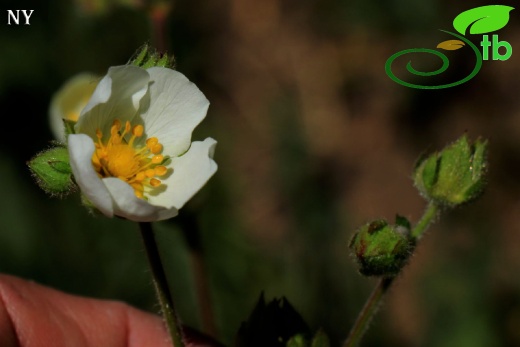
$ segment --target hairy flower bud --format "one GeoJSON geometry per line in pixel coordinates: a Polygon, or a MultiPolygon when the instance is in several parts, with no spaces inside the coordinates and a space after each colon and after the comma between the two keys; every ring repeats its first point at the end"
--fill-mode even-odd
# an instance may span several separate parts
{"type": "Polygon", "coordinates": [[[63,196],[75,190],[75,186],[72,180],[72,173],[69,161],[68,149],[62,147],[56,147],[42,152],[37,155],[27,163],[39,186],[45,191],[51,195],[63,196]]]}
{"type": "Polygon", "coordinates": [[[415,242],[410,235],[410,224],[406,218],[397,215],[395,225],[390,225],[384,220],[376,220],[361,227],[355,234],[350,243],[350,248],[354,253],[360,266],[360,273],[366,276],[380,276],[391,277],[397,275],[401,269],[406,263],[415,246],[415,242]]]}
{"type": "Polygon", "coordinates": [[[434,153],[427,157],[424,157],[419,160],[414,171],[414,180],[416,186],[424,197],[428,200],[432,200],[439,205],[444,206],[453,207],[470,201],[480,196],[486,183],[485,178],[487,171],[487,141],[478,139],[472,144],[469,143],[465,135],[439,152],[434,153]]]}

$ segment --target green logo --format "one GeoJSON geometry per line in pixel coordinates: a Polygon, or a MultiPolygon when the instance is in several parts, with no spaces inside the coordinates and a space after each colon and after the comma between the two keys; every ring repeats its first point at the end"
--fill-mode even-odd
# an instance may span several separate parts
{"type": "Polygon", "coordinates": [[[503,5],[489,5],[475,8],[465,11],[457,16],[453,22],[453,26],[459,34],[444,30],[440,30],[456,38],[439,43],[436,48],[451,51],[460,49],[466,46],[470,47],[475,55],[475,65],[472,71],[468,75],[457,81],[450,83],[439,85],[424,85],[407,82],[396,76],[392,70],[392,65],[395,59],[407,54],[414,53],[423,53],[432,54],[441,59],[442,63],[441,67],[434,71],[423,72],[413,68],[411,60],[406,64],[406,70],[410,73],[417,76],[428,77],[438,75],[447,70],[449,66],[449,58],[442,52],[437,50],[425,48],[416,48],[404,50],[396,53],[389,57],[385,65],[385,71],[390,78],[397,83],[411,88],[424,89],[441,89],[456,86],[466,82],[473,78],[481,70],[483,60],[489,60],[489,48],[491,47],[491,55],[493,60],[499,60],[503,61],[509,59],[512,54],[512,47],[507,41],[498,41],[498,35],[493,35],[490,42],[488,35],[483,35],[483,40],[479,43],[482,48],[482,54],[479,48],[464,36],[469,28],[469,34],[485,34],[496,31],[504,27],[509,22],[509,12],[515,8],[503,5]],[[499,48],[504,48],[506,53],[500,53],[499,48]]]}

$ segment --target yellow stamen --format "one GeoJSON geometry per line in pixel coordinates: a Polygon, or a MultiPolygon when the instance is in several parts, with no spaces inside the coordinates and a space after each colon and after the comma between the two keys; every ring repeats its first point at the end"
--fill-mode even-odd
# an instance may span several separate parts
{"type": "Polygon", "coordinates": [[[143,135],[144,131],[144,127],[141,125],[137,125],[133,127],[132,134],[137,137],[141,137],[143,135]]]}
{"type": "Polygon", "coordinates": [[[150,148],[152,153],[154,154],[158,154],[158,153],[162,152],[163,147],[162,144],[158,143],[154,145],[150,148]]]}
{"type": "Polygon", "coordinates": [[[146,146],[150,149],[159,142],[157,138],[156,137],[152,137],[146,140],[146,146]]]}
{"type": "Polygon", "coordinates": [[[160,154],[156,155],[152,158],[152,163],[154,164],[158,164],[162,163],[162,162],[164,158],[164,156],[160,154]]]}
{"type": "Polygon", "coordinates": [[[154,168],[155,174],[157,176],[162,176],[166,174],[167,172],[167,168],[164,166],[158,166],[154,168]]]}
{"type": "Polygon", "coordinates": [[[161,183],[161,181],[157,179],[153,178],[149,180],[151,181],[149,182],[152,187],[158,187],[161,183]]]}
{"type": "Polygon", "coordinates": [[[162,182],[156,176],[164,176],[168,170],[164,165],[160,165],[163,161],[165,157],[161,154],[163,147],[156,137],[148,138],[145,142],[147,146],[139,147],[134,146],[134,140],[144,135],[144,125],[138,125],[132,126],[130,122],[126,121],[123,129],[121,120],[115,119],[110,129],[110,137],[103,142],[103,132],[99,129],[96,130],[96,136],[99,140],[95,144],[95,151],[92,157],[92,163],[95,170],[101,178],[108,177],[116,177],[130,184],[134,190],[136,196],[140,198],[144,198],[146,193],[145,188],[149,190],[161,186],[162,182]]]}

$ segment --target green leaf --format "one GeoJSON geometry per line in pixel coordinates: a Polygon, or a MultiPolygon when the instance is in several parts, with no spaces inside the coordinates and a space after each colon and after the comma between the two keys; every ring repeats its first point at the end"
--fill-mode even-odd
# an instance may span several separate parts
{"type": "Polygon", "coordinates": [[[503,5],[488,5],[471,9],[463,12],[456,17],[453,22],[453,25],[456,30],[464,36],[467,30],[470,26],[470,34],[484,34],[498,30],[504,27],[509,22],[509,12],[515,8],[503,5]]]}

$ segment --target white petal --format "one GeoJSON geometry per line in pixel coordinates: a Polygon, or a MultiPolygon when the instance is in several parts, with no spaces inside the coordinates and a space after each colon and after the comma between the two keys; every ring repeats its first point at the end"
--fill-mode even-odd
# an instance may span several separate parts
{"type": "Polygon", "coordinates": [[[178,210],[174,208],[167,209],[159,206],[154,206],[142,199],[137,198],[132,187],[125,182],[117,178],[111,177],[102,179],[112,197],[114,202],[114,214],[127,219],[138,222],[149,222],[156,221],[173,217],[178,214],[178,210]]]}
{"type": "Polygon", "coordinates": [[[217,165],[212,158],[215,150],[216,142],[213,138],[206,138],[203,142],[197,141],[192,143],[190,149],[182,156],[173,158],[169,167],[173,167],[173,173],[161,182],[166,185],[166,189],[162,192],[156,195],[149,195],[149,202],[155,205],[159,205],[169,207],[174,207],[179,209],[200,190],[217,170],[217,165]]]}
{"type": "Polygon", "coordinates": [[[140,102],[146,94],[150,77],[146,70],[130,65],[110,67],[106,76],[101,80],[93,94],[87,105],[83,110],[77,123],[75,129],[77,133],[84,133],[96,139],[96,130],[99,129],[105,134],[109,134],[111,125],[115,119],[120,119],[123,123],[128,120],[132,120],[138,110],[140,102]]]}
{"type": "Polygon", "coordinates": [[[201,91],[181,73],[167,68],[154,67],[147,70],[152,82],[149,88],[150,103],[141,109],[141,116],[145,124],[146,133],[148,137],[157,137],[164,147],[163,153],[173,156],[181,155],[190,147],[191,135],[194,129],[205,117],[209,106],[209,102],[201,91]]]}
{"type": "Polygon", "coordinates": [[[92,157],[95,147],[92,139],[86,135],[82,134],[76,134],[68,136],[68,146],[70,159],[70,163],[74,177],[82,192],[93,205],[108,217],[113,217],[113,205],[112,198],[105,185],[96,173],[92,164],[92,157]]]}

